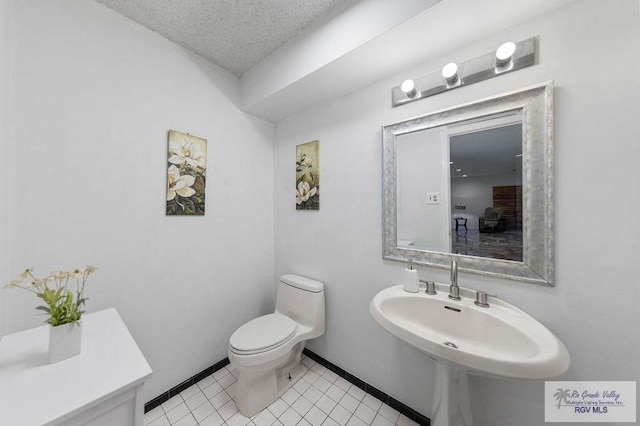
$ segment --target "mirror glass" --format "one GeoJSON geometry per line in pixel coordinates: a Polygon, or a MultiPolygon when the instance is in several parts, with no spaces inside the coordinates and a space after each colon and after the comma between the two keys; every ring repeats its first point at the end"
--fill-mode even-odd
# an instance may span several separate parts
{"type": "Polygon", "coordinates": [[[398,136],[396,140],[397,192],[397,246],[401,247],[523,262],[522,182],[522,111],[516,111],[507,115],[503,114],[436,127],[398,136]]]}
{"type": "Polygon", "coordinates": [[[553,179],[553,145],[552,82],[421,116],[383,127],[383,258],[405,262],[411,259],[418,264],[448,268],[455,257],[462,271],[541,284],[553,285],[554,268],[553,179]]]}

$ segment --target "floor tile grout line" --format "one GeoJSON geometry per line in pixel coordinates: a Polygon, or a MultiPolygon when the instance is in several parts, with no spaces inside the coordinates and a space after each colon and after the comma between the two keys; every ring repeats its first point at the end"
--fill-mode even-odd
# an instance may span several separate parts
{"type": "MultiPolygon", "coordinates": [[[[309,421],[307,416],[314,407],[325,416],[326,416],[322,422],[323,425],[330,418],[332,422],[339,423],[331,415],[338,405],[349,413],[345,424],[352,420],[355,417],[359,421],[370,424],[375,420],[378,415],[390,422],[397,425],[402,418],[399,414],[403,414],[398,411],[398,417],[395,421],[384,416],[380,411],[384,403],[377,396],[365,391],[355,383],[348,381],[350,385],[346,391],[336,385],[336,383],[342,376],[318,363],[320,366],[326,368],[320,375],[317,371],[308,366],[309,362],[302,364],[306,371],[302,375],[301,379],[308,385],[303,392],[299,392],[295,389],[293,389],[297,395],[290,405],[282,396],[277,399],[283,402],[287,408],[278,416],[267,407],[266,410],[275,418],[278,423],[282,424],[283,423],[279,420],[290,407],[300,418],[297,423],[301,423],[303,419],[309,421]],[[311,405],[304,415],[301,414],[293,408],[293,404],[303,396],[312,387],[318,392],[320,396],[315,402],[311,402],[305,396],[305,400],[311,405]],[[335,404],[329,413],[324,412],[317,404],[324,395],[335,404]],[[367,422],[355,413],[361,405],[372,411],[373,415],[371,421],[367,422]],[[338,401],[326,394],[333,385],[334,385],[344,392],[338,401]],[[347,394],[358,403],[353,408],[352,412],[347,409],[344,405],[340,404],[347,394]],[[372,407],[363,401],[367,398],[367,395],[380,401],[380,406],[377,408],[372,407]],[[324,391],[313,385],[322,377],[330,384],[324,391]],[[360,389],[364,394],[361,399],[359,399],[348,391],[352,389],[360,389]],[[304,378],[309,371],[313,371],[319,376],[310,382],[304,378]],[[327,370],[328,371],[336,375],[332,382],[327,376],[327,370]]],[[[188,411],[186,414],[175,421],[179,421],[190,414],[198,424],[199,423],[195,418],[193,411],[207,402],[211,403],[211,400],[224,391],[228,395],[227,390],[237,382],[237,377],[233,375],[236,379],[233,383],[228,384],[226,388],[221,385],[218,380],[223,378],[232,373],[232,371],[228,371],[217,379],[213,378],[213,373],[207,376],[201,377],[200,381],[210,377],[212,381],[205,387],[201,388],[196,385],[196,391],[186,399],[184,398],[183,393],[199,382],[194,382],[188,387],[173,396],[180,396],[181,402],[177,404],[170,410],[165,410],[165,407],[160,404],[162,409],[163,414],[159,418],[163,415],[168,418],[167,414],[180,405],[184,404],[188,411]],[[198,392],[203,394],[205,400],[192,410],[186,403],[186,401],[194,397],[198,392]],[[203,391],[212,385],[216,384],[222,388],[210,398],[203,391]]],[[[230,416],[225,419],[220,415],[219,409],[233,400],[235,406],[235,392],[234,395],[229,397],[232,398],[221,406],[217,408],[212,404],[213,411],[201,420],[203,421],[215,413],[221,418],[223,422],[221,425],[227,425],[228,420],[239,414],[236,406],[236,411],[230,416]]],[[[247,424],[257,424],[253,421],[259,414],[251,418],[247,424]]],[[[310,357],[305,357],[305,359],[309,359],[315,363],[310,357]]],[[[389,407],[397,412],[393,407],[389,407]]],[[[158,420],[155,418],[154,422],[158,420]]]]}
{"type": "Polygon", "coordinates": [[[365,391],[410,419],[420,424],[430,425],[430,421],[428,418],[417,411],[412,409],[389,395],[372,386],[333,363],[305,348],[302,353],[313,361],[334,372],[337,376],[345,379],[349,382],[365,391]],[[369,393],[369,387],[373,391],[369,393]],[[386,400],[380,398],[382,395],[386,400]]]}

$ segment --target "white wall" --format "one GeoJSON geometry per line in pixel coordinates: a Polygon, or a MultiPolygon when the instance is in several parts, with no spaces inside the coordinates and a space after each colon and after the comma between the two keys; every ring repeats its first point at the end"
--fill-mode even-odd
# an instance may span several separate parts
{"type": "Polygon", "coordinates": [[[313,23],[310,28],[291,40],[242,76],[242,89],[243,107],[249,110],[257,110],[256,105],[275,93],[314,73],[383,34],[390,29],[437,4],[440,0],[405,0],[401,7],[385,0],[370,0],[366,1],[350,0],[313,23]]]}
{"type": "MultiPolygon", "coordinates": [[[[0,0],[0,152],[6,153],[8,148],[9,126],[9,74],[10,70],[9,63],[9,0],[0,0]]],[[[8,233],[8,204],[7,200],[8,192],[8,155],[0,155],[0,181],[5,183],[0,185],[0,283],[4,283],[7,279],[8,233]]],[[[7,321],[6,316],[6,298],[0,297],[0,339],[5,333],[6,325],[7,321]]]]}
{"type": "MultiPolygon", "coordinates": [[[[625,52],[640,52],[640,22],[637,1],[610,1],[584,0],[529,23],[482,39],[422,66],[275,124],[275,274],[291,271],[326,282],[327,326],[325,335],[309,344],[312,350],[425,414],[430,413],[434,364],[381,329],[367,312],[370,300],[381,289],[400,282],[404,265],[381,260],[381,125],[548,80],[555,80],[556,202],[557,236],[556,251],[557,287],[551,288],[463,274],[458,278],[462,286],[495,292],[534,316],[562,339],[572,355],[572,366],[562,378],[572,380],[640,380],[640,367],[637,361],[640,350],[640,287],[636,282],[640,272],[640,230],[615,219],[603,224],[602,217],[611,218],[611,206],[623,205],[626,216],[640,215],[640,170],[636,164],[640,153],[640,57],[625,52]],[[519,40],[539,34],[539,65],[391,110],[390,89],[409,76],[418,76],[439,70],[444,63],[464,60],[490,51],[505,40],[519,40]],[[319,212],[296,212],[294,206],[293,155],[296,143],[319,138],[323,204],[319,212]],[[609,75],[612,64],[624,73],[624,79],[609,75]]],[[[497,426],[537,426],[544,424],[543,381],[472,378],[471,387],[475,424],[497,426]]],[[[447,271],[420,268],[421,278],[448,282],[447,271]]]]}
{"type": "MultiPolygon", "coordinates": [[[[451,200],[452,209],[457,204],[465,204],[466,210],[457,210],[453,209],[453,214],[458,217],[468,218],[467,229],[479,229],[479,217],[484,216],[484,210],[488,207],[493,207],[493,186],[522,185],[522,171],[518,173],[514,173],[484,176],[472,176],[465,178],[453,178],[451,182],[451,200]]],[[[452,225],[455,227],[455,220],[452,225]]]]}
{"type": "MultiPolygon", "coordinates": [[[[12,2],[12,49],[13,58],[10,174],[10,271],[17,275],[24,267],[35,267],[38,273],[90,263],[101,268],[88,282],[89,311],[116,306],[155,372],[144,392],[146,401],[227,356],[228,337],[239,325],[273,307],[273,212],[272,125],[242,113],[237,107],[239,99],[238,80],[215,66],[95,2],[83,0],[22,0],[12,2]],[[165,217],[167,131],[171,128],[208,138],[207,203],[205,217],[165,217]]],[[[40,324],[44,318],[35,315],[36,298],[16,291],[3,291],[2,297],[10,298],[8,330],[19,330],[40,324]]]]}
{"type": "Polygon", "coordinates": [[[413,241],[413,245],[425,249],[441,252],[450,252],[450,226],[448,168],[448,145],[445,137],[441,136],[442,128],[434,128],[398,136],[396,143],[397,194],[397,231],[399,240],[408,240],[413,241]],[[427,203],[428,193],[440,193],[440,204],[431,204],[427,203]]]}

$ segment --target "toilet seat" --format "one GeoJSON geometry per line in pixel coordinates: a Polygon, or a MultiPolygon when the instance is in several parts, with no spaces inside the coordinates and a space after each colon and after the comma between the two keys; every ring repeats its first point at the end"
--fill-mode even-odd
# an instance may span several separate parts
{"type": "Polygon", "coordinates": [[[253,319],[240,327],[232,334],[230,341],[230,349],[235,353],[242,355],[250,355],[265,352],[280,346],[291,338],[295,333],[297,329],[297,323],[288,317],[278,313],[273,313],[253,319]]]}

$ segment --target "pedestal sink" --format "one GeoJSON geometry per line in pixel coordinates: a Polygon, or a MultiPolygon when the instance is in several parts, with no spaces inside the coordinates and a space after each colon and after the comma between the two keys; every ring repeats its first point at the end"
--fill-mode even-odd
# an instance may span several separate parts
{"type": "Polygon", "coordinates": [[[401,286],[390,287],[378,293],[370,303],[370,311],[375,320],[386,330],[436,361],[436,378],[433,409],[431,414],[432,426],[472,426],[472,422],[468,386],[468,372],[506,377],[541,379],[562,375],[569,367],[570,359],[567,349],[548,329],[526,313],[500,299],[490,298],[490,307],[481,307],[474,304],[474,293],[470,290],[461,288],[461,301],[448,299],[448,285],[436,284],[437,294],[413,293],[405,292],[401,286]]]}

